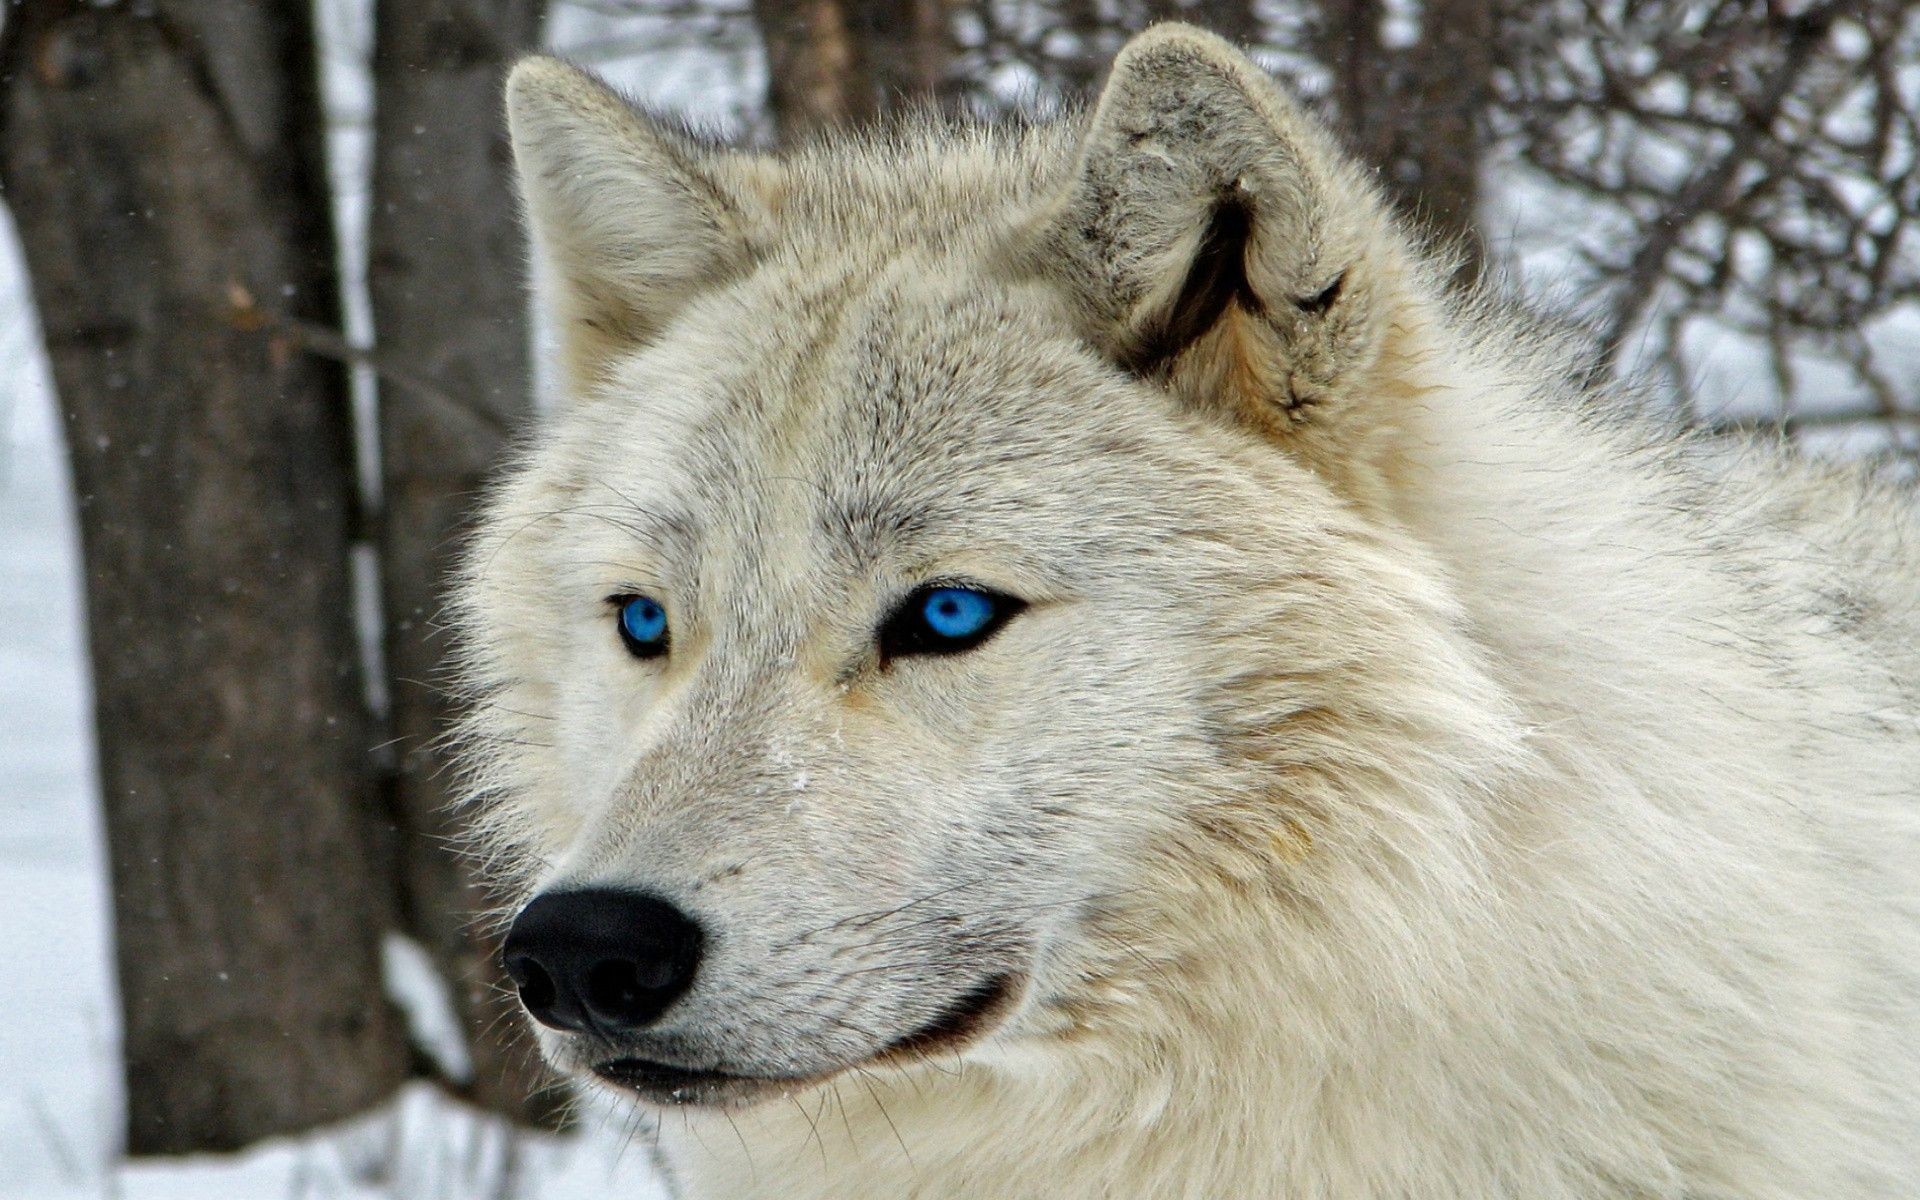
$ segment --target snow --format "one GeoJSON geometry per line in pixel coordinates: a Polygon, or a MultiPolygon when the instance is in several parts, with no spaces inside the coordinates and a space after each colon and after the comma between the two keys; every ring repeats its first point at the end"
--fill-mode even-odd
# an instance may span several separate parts
{"type": "Polygon", "coordinates": [[[104,919],[106,896],[99,816],[93,801],[93,758],[75,537],[64,458],[59,447],[46,368],[22,293],[17,251],[9,225],[0,252],[0,349],[10,366],[0,392],[0,894],[6,898],[10,967],[0,978],[0,1152],[0,1194],[39,1196],[96,1174],[108,1151],[101,1135],[118,1121],[119,1095],[109,1065],[117,1052],[110,957],[104,919]]]}

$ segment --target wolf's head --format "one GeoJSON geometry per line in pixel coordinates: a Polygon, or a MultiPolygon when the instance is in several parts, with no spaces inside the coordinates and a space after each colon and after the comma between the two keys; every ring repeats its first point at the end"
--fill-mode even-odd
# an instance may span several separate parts
{"type": "MultiPolygon", "coordinates": [[[[513,142],[540,267],[554,307],[570,396],[505,481],[471,550],[460,611],[476,701],[466,744],[487,846],[523,902],[506,954],[550,1061],[664,1102],[739,1103],[860,1066],[1096,1039],[1121,1009],[1206,985],[1180,970],[1197,924],[1161,919],[1197,905],[1296,915],[1306,944],[1340,894],[1455,854],[1453,795],[1497,705],[1472,703],[1447,600],[1393,528],[1404,365],[1423,351],[1429,282],[1371,186],[1253,65],[1218,38],[1166,25],[1130,44],[1088,119],[1016,134],[918,129],[764,157],[700,147],[646,119],[590,77],[550,58],[523,62],[508,85],[513,142]]],[[[1346,939],[1396,937],[1385,918],[1337,930],[1346,939]]],[[[1338,969],[1303,949],[1302,970],[1338,969]]]]}

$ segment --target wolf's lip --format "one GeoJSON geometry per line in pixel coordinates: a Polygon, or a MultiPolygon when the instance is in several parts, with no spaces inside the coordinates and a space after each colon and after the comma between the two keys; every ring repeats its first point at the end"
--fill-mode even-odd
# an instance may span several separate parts
{"type": "Polygon", "coordinates": [[[991,977],[953,1002],[936,1018],[912,1033],[891,1043],[872,1061],[889,1062],[904,1058],[921,1056],[931,1051],[964,1044],[1006,1014],[1018,994],[1017,980],[1013,975],[1003,974],[991,977]]]}
{"type": "Polygon", "coordinates": [[[694,1069],[637,1057],[616,1058],[595,1065],[591,1070],[601,1079],[636,1093],[640,1098],[660,1105],[738,1107],[820,1083],[857,1066],[902,1063],[941,1049],[963,1045],[983,1033],[1010,1009],[1019,992],[1017,976],[1006,974],[991,977],[957,999],[930,1022],[891,1043],[871,1057],[817,1073],[791,1076],[757,1076],[710,1069],[694,1069]]]}
{"type": "Polygon", "coordinates": [[[592,1072],[603,1080],[634,1092],[643,1098],[661,1104],[688,1105],[723,1105],[749,1102],[761,1095],[803,1085],[807,1079],[743,1076],[720,1071],[688,1069],[641,1058],[620,1058],[595,1065],[592,1072]]]}

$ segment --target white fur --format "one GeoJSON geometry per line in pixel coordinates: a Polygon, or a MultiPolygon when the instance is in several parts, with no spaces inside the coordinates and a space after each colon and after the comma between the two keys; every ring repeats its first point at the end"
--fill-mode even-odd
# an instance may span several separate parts
{"type": "MultiPolygon", "coordinates": [[[[709,927],[709,958],[647,1051],[760,1074],[843,1072],[746,1111],[664,1111],[658,1133],[670,1168],[697,1200],[1284,1197],[1294,1200],[1896,1200],[1920,1192],[1920,533],[1912,502],[1854,474],[1679,437],[1575,387],[1573,344],[1483,298],[1460,297],[1331,142],[1228,45],[1167,25],[1131,43],[1090,119],[1018,133],[914,129],[762,159],[699,147],[631,113],[588,77],[547,59],[518,68],[509,99],[530,214],[564,324],[576,396],[509,472],[474,542],[458,610],[474,703],[464,745],[484,846],[515,893],[593,882],[666,894],[709,927]],[[905,589],[944,577],[986,582],[1033,605],[982,648],[951,658],[874,662],[871,632],[905,589]],[[1197,337],[1141,365],[1223,201],[1251,211],[1243,297],[1197,337]],[[1023,973],[1021,1004],[986,1037],[913,1063],[864,1066],[866,1057],[927,1021],[989,969],[1023,973]],[[664,665],[625,656],[603,597],[633,590],[664,600],[676,641],[664,665]]],[[[578,1073],[615,1049],[545,1032],[548,1059],[578,1073]]]]}

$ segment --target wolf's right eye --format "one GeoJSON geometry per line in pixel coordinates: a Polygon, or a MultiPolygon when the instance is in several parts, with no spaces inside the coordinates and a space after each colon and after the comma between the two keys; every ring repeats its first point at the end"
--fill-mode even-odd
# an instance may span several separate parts
{"type": "Polygon", "coordinates": [[[981,645],[1027,605],[1019,599],[986,589],[954,585],[929,585],[914,592],[903,601],[878,631],[882,660],[913,655],[957,654],[981,645]]]}
{"type": "Polygon", "coordinates": [[[630,653],[637,657],[648,658],[664,655],[668,647],[668,622],[664,607],[653,598],[641,595],[620,595],[608,598],[617,609],[617,626],[622,642],[630,653]]]}

